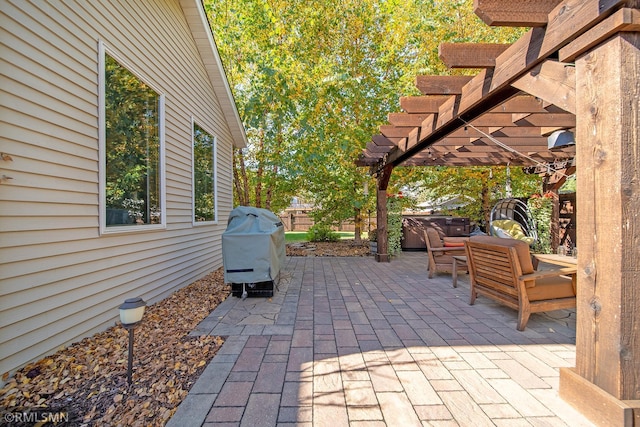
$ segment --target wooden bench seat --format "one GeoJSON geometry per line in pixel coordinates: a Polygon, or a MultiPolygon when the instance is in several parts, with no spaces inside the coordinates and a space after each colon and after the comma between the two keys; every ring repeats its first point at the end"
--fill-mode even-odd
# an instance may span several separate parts
{"type": "Polygon", "coordinates": [[[518,311],[517,329],[521,331],[525,328],[531,313],[571,308],[576,307],[576,268],[568,267],[538,271],[534,270],[528,245],[524,242],[513,239],[505,239],[488,236],[475,236],[465,243],[471,286],[470,304],[473,305],[478,295],[487,297],[518,311]]]}

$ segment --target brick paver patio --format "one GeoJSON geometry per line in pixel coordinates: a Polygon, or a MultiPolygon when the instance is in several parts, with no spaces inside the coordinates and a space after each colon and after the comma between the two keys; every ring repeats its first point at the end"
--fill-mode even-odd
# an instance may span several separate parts
{"type": "Polygon", "coordinates": [[[450,275],[441,275],[427,279],[426,253],[404,253],[389,263],[377,263],[371,258],[287,257],[286,271],[279,290],[273,298],[227,298],[192,334],[227,335],[226,342],[195,384],[168,426],[324,426],[592,426],[580,414],[558,397],[558,367],[575,365],[575,311],[559,311],[532,315],[526,330],[516,331],[516,312],[480,297],[474,306],[468,305],[469,288],[467,275],[460,275],[458,288],[452,288],[450,275]]]}

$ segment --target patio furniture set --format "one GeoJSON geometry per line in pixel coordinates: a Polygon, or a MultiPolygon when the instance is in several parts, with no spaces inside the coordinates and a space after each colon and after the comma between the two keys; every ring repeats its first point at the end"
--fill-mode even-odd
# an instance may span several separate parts
{"type": "Polygon", "coordinates": [[[437,272],[452,273],[453,287],[457,287],[457,274],[461,271],[469,273],[470,283],[470,297],[469,304],[473,305],[478,295],[492,299],[518,311],[517,330],[524,331],[531,313],[572,308],[576,306],[576,273],[575,258],[567,256],[534,254],[530,252],[528,242],[516,239],[482,235],[465,238],[440,237],[436,230],[429,228],[424,231],[429,263],[429,279],[437,272]],[[548,268],[536,270],[540,261],[546,264],[548,268]],[[554,268],[549,268],[548,264],[555,264],[554,268]]]}

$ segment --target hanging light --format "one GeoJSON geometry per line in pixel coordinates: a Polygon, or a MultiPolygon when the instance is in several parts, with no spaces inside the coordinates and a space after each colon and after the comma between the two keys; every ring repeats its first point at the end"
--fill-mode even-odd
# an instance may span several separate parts
{"type": "Polygon", "coordinates": [[[549,135],[548,140],[548,148],[549,150],[562,148],[571,145],[575,145],[576,141],[573,132],[566,130],[560,130],[554,132],[549,135]]]}

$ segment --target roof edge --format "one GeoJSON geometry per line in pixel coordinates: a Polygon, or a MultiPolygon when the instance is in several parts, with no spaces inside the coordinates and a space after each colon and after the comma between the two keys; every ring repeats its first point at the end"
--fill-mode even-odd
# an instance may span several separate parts
{"type": "Polygon", "coordinates": [[[236,103],[227,78],[226,72],[222,63],[212,31],[209,21],[206,14],[202,0],[179,0],[181,7],[189,25],[192,35],[197,46],[198,50],[203,58],[205,67],[210,79],[215,93],[221,105],[223,112],[230,128],[233,139],[233,145],[237,148],[243,148],[248,145],[248,141],[243,123],[238,112],[236,103]],[[206,37],[206,44],[204,38],[196,31],[200,27],[206,37]],[[207,59],[213,59],[213,64],[208,63],[207,59]],[[223,84],[217,84],[218,81],[223,84]]]}

